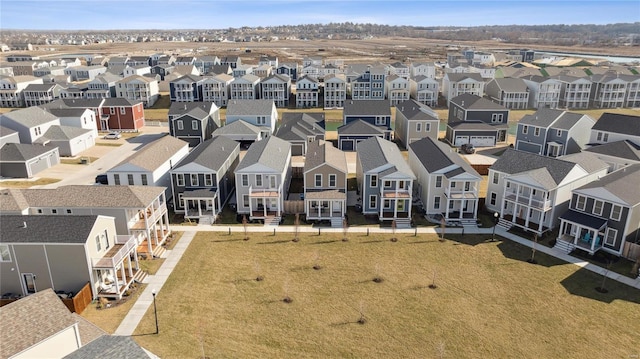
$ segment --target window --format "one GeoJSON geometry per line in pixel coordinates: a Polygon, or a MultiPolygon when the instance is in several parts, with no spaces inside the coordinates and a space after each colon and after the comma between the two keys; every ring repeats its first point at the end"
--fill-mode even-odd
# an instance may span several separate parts
{"type": "Polygon", "coordinates": [[[176,175],[176,185],[182,187],[185,185],[184,174],[179,173],[179,174],[176,175]]]}
{"type": "Polygon", "coordinates": [[[122,115],[126,114],[126,112],[125,107],[120,107],[120,114],[122,115]]]}
{"type": "Polygon", "coordinates": [[[492,183],[494,184],[498,184],[499,180],[499,174],[496,172],[494,172],[493,175],[492,183]]]}
{"type": "Polygon", "coordinates": [[[141,174],[141,177],[142,185],[148,185],[148,181],[147,174],[141,174]]]}
{"type": "Polygon", "coordinates": [[[375,195],[370,195],[369,202],[369,206],[372,210],[373,209],[377,208],[377,196],[375,195]]]}
{"type": "Polygon", "coordinates": [[[115,185],[119,185],[121,184],[120,179],[120,178],[119,174],[114,174],[114,181],[115,185]]]}
{"type": "Polygon", "coordinates": [[[175,121],[177,122],[177,129],[179,130],[183,130],[184,128],[184,124],[182,120],[175,121]]]}
{"type": "Polygon", "coordinates": [[[329,177],[329,187],[336,187],[337,177],[335,174],[330,174],[329,177]]]}
{"type": "Polygon", "coordinates": [[[258,116],[257,119],[257,124],[260,125],[265,125],[266,123],[266,117],[264,116],[258,116]]]}
{"type": "Polygon", "coordinates": [[[370,187],[377,187],[377,175],[371,175],[370,178],[370,187]]]}
{"type": "Polygon", "coordinates": [[[616,242],[617,232],[619,232],[615,229],[611,228],[607,228],[606,234],[605,237],[605,244],[609,246],[615,246],[616,242]]]}
{"type": "Polygon", "coordinates": [[[322,175],[320,174],[316,174],[315,177],[315,187],[322,187],[322,175]]]}
{"type": "Polygon", "coordinates": [[[247,194],[243,195],[243,207],[249,207],[249,196],[250,195],[247,194]]]}
{"type": "Polygon", "coordinates": [[[524,125],[522,129],[522,133],[525,134],[529,133],[528,132],[528,126],[526,125],[524,125]]]}
{"type": "Polygon", "coordinates": [[[102,237],[104,241],[105,245],[105,249],[108,249],[110,246],[108,238],[108,233],[106,229],[105,228],[103,235],[102,233],[102,237]]]}
{"type": "Polygon", "coordinates": [[[134,183],[134,181],[133,174],[129,174],[127,175],[128,183],[129,185],[133,185],[134,183]]]}
{"type": "Polygon", "coordinates": [[[611,213],[610,218],[614,220],[619,221],[621,217],[622,209],[622,207],[618,205],[613,204],[611,209],[611,213]]]}
{"type": "Polygon", "coordinates": [[[603,201],[599,200],[594,200],[593,213],[594,214],[598,215],[602,215],[603,207],[603,201]]]}
{"type": "Polygon", "coordinates": [[[377,116],[375,120],[375,125],[382,126],[382,125],[386,125],[386,118],[383,116],[377,116]]]}
{"type": "Polygon", "coordinates": [[[68,214],[72,214],[72,210],[70,209],[66,209],[66,213],[68,214]]]}
{"type": "Polygon", "coordinates": [[[262,185],[262,176],[261,174],[257,174],[256,177],[256,186],[258,187],[262,187],[263,183],[262,185]]]}
{"type": "Polygon", "coordinates": [[[539,136],[540,134],[540,129],[539,127],[535,127],[534,132],[534,136],[539,136]]]}
{"type": "Polygon", "coordinates": [[[425,132],[430,132],[430,127],[431,127],[430,125],[432,124],[428,123],[425,123],[425,132]]]}
{"type": "Polygon", "coordinates": [[[184,194],[183,193],[179,193],[178,196],[178,207],[180,208],[184,208],[184,197],[183,199],[184,194]]]}
{"type": "Polygon", "coordinates": [[[243,187],[248,187],[249,185],[248,175],[246,174],[242,174],[241,177],[241,182],[243,187]]]}
{"type": "Polygon", "coordinates": [[[497,198],[497,194],[494,192],[493,191],[490,195],[490,204],[494,206],[496,205],[497,198]]]}
{"type": "Polygon", "coordinates": [[[608,142],[608,133],[604,133],[602,139],[603,142],[608,142]]]}
{"type": "Polygon", "coordinates": [[[503,114],[492,114],[492,117],[491,122],[494,123],[501,123],[503,120],[503,114]]]}
{"type": "Polygon", "coordinates": [[[101,246],[100,235],[97,235],[95,239],[97,251],[99,251],[97,252],[101,251],[101,246]]]}
{"type": "Polygon", "coordinates": [[[389,180],[385,180],[384,183],[384,188],[391,188],[391,181],[389,180]]]}
{"type": "Polygon", "coordinates": [[[391,207],[391,200],[387,199],[385,199],[384,202],[384,209],[390,209],[391,207]]]}
{"type": "Polygon", "coordinates": [[[440,209],[440,207],[441,197],[437,196],[435,197],[434,198],[434,209],[440,209]]]}
{"type": "Polygon", "coordinates": [[[43,212],[43,210],[41,209],[37,209],[37,213],[40,214],[44,213],[43,212]]]}
{"type": "Polygon", "coordinates": [[[213,178],[212,174],[205,174],[205,186],[209,187],[213,186],[213,178]]]}
{"type": "Polygon", "coordinates": [[[421,132],[422,130],[422,123],[416,123],[416,132],[421,132]]]}
{"type": "Polygon", "coordinates": [[[192,130],[197,130],[198,128],[198,122],[197,120],[193,120],[192,123],[192,130]]]}
{"type": "Polygon", "coordinates": [[[198,174],[191,174],[190,176],[190,180],[191,186],[199,186],[199,179],[198,174]]]}
{"type": "Polygon", "coordinates": [[[114,107],[110,107],[109,109],[109,113],[112,115],[115,114],[115,109],[114,107]]]}
{"type": "Polygon", "coordinates": [[[10,262],[11,260],[10,250],[8,245],[0,245],[0,262],[10,262]]]}
{"type": "Polygon", "coordinates": [[[438,188],[442,187],[442,176],[436,176],[436,178],[435,187],[438,188]]]}
{"type": "Polygon", "coordinates": [[[51,213],[53,214],[57,214],[58,213],[57,209],[51,209],[51,213]]]}
{"type": "Polygon", "coordinates": [[[586,197],[578,195],[576,199],[576,201],[575,208],[579,210],[584,211],[586,203],[586,197]]]}
{"type": "Polygon", "coordinates": [[[557,137],[562,137],[563,131],[559,129],[558,131],[557,129],[557,137]]]}

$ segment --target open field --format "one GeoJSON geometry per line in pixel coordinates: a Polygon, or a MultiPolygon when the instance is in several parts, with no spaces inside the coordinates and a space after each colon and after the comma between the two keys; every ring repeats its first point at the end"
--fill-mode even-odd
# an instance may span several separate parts
{"type": "Polygon", "coordinates": [[[155,331],[153,308],[149,310],[134,335],[136,341],[162,358],[239,357],[404,357],[493,358],[516,357],[549,358],[628,358],[640,354],[637,338],[640,327],[640,291],[612,281],[606,282],[607,294],[598,293],[594,288],[602,284],[602,277],[548,256],[537,254],[538,265],[528,264],[531,250],[510,242],[487,242],[485,236],[448,236],[443,244],[434,236],[397,235],[399,242],[391,243],[389,234],[349,235],[349,242],[341,242],[341,235],[303,235],[298,243],[291,242],[292,234],[276,236],[252,233],[249,241],[241,241],[241,234],[228,235],[210,232],[198,234],[157,297],[160,335],[147,335],[155,331]],[[430,289],[435,271],[437,289],[430,289]],[[372,281],[376,275],[384,279],[380,284],[372,281]],[[281,301],[286,295],[294,301],[287,303],[281,301]],[[365,325],[357,323],[360,318],[366,319],[365,325]],[[265,278],[261,281],[254,280],[259,275],[265,278]],[[314,271],[316,263],[323,268],[314,271]]]}

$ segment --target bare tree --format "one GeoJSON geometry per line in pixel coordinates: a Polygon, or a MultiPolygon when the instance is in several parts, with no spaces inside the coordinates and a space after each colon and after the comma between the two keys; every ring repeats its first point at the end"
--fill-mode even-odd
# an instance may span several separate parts
{"type": "Polygon", "coordinates": [[[396,242],[398,240],[396,236],[397,223],[395,219],[391,222],[392,237],[391,240],[392,242],[396,242]]]}
{"type": "Polygon", "coordinates": [[[603,279],[602,283],[600,287],[596,287],[596,290],[601,293],[607,293],[608,291],[605,286],[605,283],[612,264],[612,260],[608,258],[606,260],[607,263],[605,272],[603,274],[603,279]]]}
{"type": "Polygon", "coordinates": [[[433,273],[432,283],[428,286],[430,287],[428,288],[435,289],[437,288],[436,281],[436,270],[434,270],[433,273]]]}
{"type": "Polygon", "coordinates": [[[445,355],[445,344],[443,340],[436,348],[437,356],[438,359],[443,359],[445,355]]]}
{"type": "Polygon", "coordinates": [[[299,232],[300,222],[299,213],[297,213],[295,214],[294,225],[294,235],[293,242],[298,242],[299,240],[299,232]]]}
{"type": "Polygon", "coordinates": [[[364,313],[364,305],[362,300],[361,299],[359,306],[359,318],[357,322],[360,324],[364,324],[366,323],[366,319],[364,313]]]}
{"type": "Polygon", "coordinates": [[[289,296],[289,282],[288,278],[286,279],[285,280],[283,286],[284,297],[283,297],[282,301],[286,303],[290,303],[294,300],[289,296]]]}
{"type": "Polygon", "coordinates": [[[344,218],[342,222],[342,228],[343,236],[342,240],[343,242],[347,242],[348,240],[347,236],[348,232],[348,223],[346,218],[344,218]]]}
{"type": "Polygon", "coordinates": [[[445,237],[446,221],[444,217],[442,217],[440,223],[441,232],[441,236],[440,241],[443,242],[445,241],[445,237]]]}
{"type": "Polygon", "coordinates": [[[536,247],[538,240],[538,235],[537,233],[534,235],[532,249],[532,253],[531,257],[528,261],[528,262],[533,264],[537,264],[537,262],[535,259],[536,247]]]}
{"type": "Polygon", "coordinates": [[[243,229],[244,233],[244,239],[245,241],[249,240],[248,231],[248,223],[247,216],[245,215],[243,215],[242,220],[243,229]]]}

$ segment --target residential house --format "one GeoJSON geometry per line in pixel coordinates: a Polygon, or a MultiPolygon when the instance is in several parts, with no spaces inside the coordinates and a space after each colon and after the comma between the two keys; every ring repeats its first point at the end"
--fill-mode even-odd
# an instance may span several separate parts
{"type": "Polygon", "coordinates": [[[169,171],[181,160],[188,154],[189,150],[188,143],[180,139],[167,135],[146,145],[131,156],[113,167],[106,172],[109,185],[134,185],[167,187],[171,190],[171,185],[169,171]]]}
{"type": "Polygon", "coordinates": [[[572,190],[597,179],[607,173],[608,165],[592,154],[586,153],[578,153],[558,158],[549,157],[511,149],[507,149],[489,169],[488,178],[487,198],[485,204],[489,211],[499,213],[500,221],[499,225],[507,229],[515,226],[541,235],[546,232],[552,230],[559,223],[558,217],[567,210],[572,190]]]}
{"type": "Polygon", "coordinates": [[[318,67],[322,66],[323,62],[322,56],[307,56],[309,57],[304,57],[302,61],[302,67],[312,66],[316,66],[318,67]]]}
{"type": "Polygon", "coordinates": [[[591,129],[590,144],[602,144],[624,140],[628,140],[634,143],[635,145],[640,146],[640,116],[621,114],[607,113],[603,113],[591,129]]]}
{"type": "Polygon", "coordinates": [[[345,153],[337,149],[329,142],[321,140],[309,142],[303,171],[305,215],[307,221],[329,221],[332,227],[343,227],[347,203],[347,186],[348,168],[345,153]]]}
{"type": "Polygon", "coordinates": [[[183,103],[175,102],[171,104],[168,115],[169,129],[170,135],[188,142],[190,147],[194,147],[208,139],[212,139],[212,134],[217,128],[221,127],[219,108],[212,102],[195,102],[183,103]]]}
{"type": "Polygon", "coordinates": [[[159,357],[139,345],[131,336],[111,335],[104,335],[90,342],[74,352],[64,357],[63,359],[83,359],[94,356],[106,359],[116,359],[120,358],[124,355],[130,358],[153,359],[159,359],[159,357]]]}
{"type": "Polygon", "coordinates": [[[111,56],[107,62],[107,66],[108,68],[115,67],[122,67],[126,66],[128,61],[129,61],[129,57],[127,56],[113,56],[112,58],[111,56]]]}
{"type": "Polygon", "coordinates": [[[485,91],[489,99],[509,109],[525,109],[528,107],[529,99],[529,89],[523,79],[515,78],[499,78],[497,79],[493,79],[486,84],[485,91]]]}
{"type": "Polygon", "coordinates": [[[413,142],[425,137],[429,137],[435,140],[438,140],[439,126],[439,118],[437,113],[427,106],[420,103],[414,100],[410,100],[399,103],[396,107],[396,115],[394,133],[394,139],[399,140],[406,148],[413,142]]]}
{"type": "Polygon", "coordinates": [[[356,151],[360,142],[372,137],[386,138],[388,134],[384,130],[382,127],[373,125],[368,122],[361,119],[358,119],[347,124],[339,126],[337,129],[339,149],[343,151],[356,151]]]}
{"type": "Polygon", "coordinates": [[[324,78],[324,109],[342,109],[346,100],[347,89],[347,85],[346,78],[343,74],[339,74],[335,75],[329,75],[324,78]]]}
{"type": "Polygon", "coordinates": [[[193,65],[195,65],[202,74],[206,74],[210,72],[213,68],[215,66],[220,65],[220,60],[221,59],[216,56],[201,56],[203,57],[199,57],[194,61],[193,65]]]}
{"type": "Polygon", "coordinates": [[[116,84],[121,78],[118,76],[108,73],[96,76],[93,80],[87,83],[87,89],[84,94],[86,99],[112,98],[116,98],[116,84]]]}
{"type": "Polygon", "coordinates": [[[590,99],[592,83],[586,76],[582,77],[578,77],[567,75],[560,75],[551,77],[561,82],[562,84],[560,99],[560,106],[567,109],[585,109],[589,108],[591,101],[590,99]]]}
{"type": "Polygon", "coordinates": [[[70,85],[66,85],[60,89],[59,96],[62,99],[82,99],[87,97],[85,93],[88,89],[87,83],[75,83],[70,85]]]}
{"type": "Polygon", "coordinates": [[[0,125],[0,147],[7,143],[20,143],[20,140],[18,132],[16,131],[0,125]]]}
{"type": "Polygon", "coordinates": [[[0,107],[18,108],[25,106],[23,91],[26,87],[32,84],[43,84],[43,79],[41,78],[30,76],[0,76],[0,107]]]}
{"type": "Polygon", "coordinates": [[[393,142],[377,137],[373,137],[359,143],[356,152],[356,176],[359,190],[359,194],[362,199],[362,214],[376,215],[381,222],[386,221],[390,222],[398,228],[410,227],[412,210],[413,182],[416,177],[398,148],[393,142]]]}
{"type": "Polygon", "coordinates": [[[3,144],[0,148],[0,177],[15,178],[31,178],[42,171],[60,163],[60,155],[57,147],[38,144],[27,144],[10,142],[3,144]]]}
{"type": "Polygon", "coordinates": [[[600,108],[619,108],[624,106],[627,93],[628,81],[617,74],[597,74],[589,77],[591,84],[591,92],[590,97],[591,103],[591,107],[600,108]]]}
{"type": "Polygon", "coordinates": [[[34,143],[52,126],[61,126],[60,119],[44,109],[39,107],[29,107],[27,108],[21,109],[5,113],[0,116],[0,120],[3,126],[18,132],[21,143],[30,144],[34,143]]]}
{"type": "Polygon", "coordinates": [[[386,82],[386,68],[382,65],[375,66],[367,66],[366,70],[360,74],[350,82],[351,100],[382,100],[385,98],[386,90],[385,86],[386,82]]]}
{"type": "Polygon", "coordinates": [[[419,76],[423,76],[427,78],[436,79],[436,65],[432,62],[427,63],[412,63],[410,67],[411,71],[411,77],[415,79],[415,78],[419,76]]]}
{"type": "Polygon", "coordinates": [[[637,187],[640,182],[640,164],[634,164],[628,167],[620,169],[594,181],[572,190],[569,209],[560,216],[560,227],[556,243],[556,247],[561,250],[570,251],[576,249],[592,254],[600,250],[619,256],[623,254],[626,242],[638,243],[640,228],[640,192],[637,187]]]}
{"type": "Polygon", "coordinates": [[[484,89],[485,83],[480,74],[474,73],[446,73],[443,79],[442,94],[445,98],[447,102],[447,107],[450,107],[451,100],[463,94],[471,94],[480,97],[484,97],[484,89]]]}
{"type": "Polygon", "coordinates": [[[201,101],[203,97],[202,93],[203,91],[203,83],[206,78],[199,76],[185,75],[169,82],[170,102],[190,102],[201,101]]]}
{"type": "Polygon", "coordinates": [[[38,63],[35,61],[18,61],[10,64],[13,69],[14,76],[33,76],[34,72],[38,67],[38,63]]]}
{"type": "Polygon", "coordinates": [[[558,80],[537,75],[530,75],[522,78],[529,90],[529,100],[528,107],[538,109],[545,108],[549,108],[553,109],[558,108],[561,94],[562,83],[558,80]]]}
{"type": "Polygon", "coordinates": [[[277,108],[278,107],[289,107],[289,99],[291,95],[291,79],[285,75],[274,74],[260,81],[260,99],[273,100],[277,108]]]}
{"type": "Polygon", "coordinates": [[[635,163],[640,163],[640,145],[637,145],[628,140],[624,140],[620,141],[610,142],[604,144],[592,146],[584,150],[597,156],[601,160],[605,162],[609,165],[609,172],[612,172],[635,163]]]}
{"type": "Polygon", "coordinates": [[[190,56],[178,56],[175,61],[175,65],[194,65],[196,62],[196,57],[190,56]]]}
{"type": "Polygon", "coordinates": [[[256,126],[243,120],[238,120],[214,130],[213,137],[220,136],[224,136],[240,143],[242,149],[248,149],[251,144],[269,136],[270,133],[268,128],[256,126]]]}
{"type": "Polygon", "coordinates": [[[226,115],[225,126],[239,120],[243,120],[255,126],[267,128],[268,132],[268,135],[272,134],[275,130],[278,119],[278,113],[274,101],[262,99],[258,100],[239,100],[230,100],[227,107],[226,115]]]}
{"type": "Polygon", "coordinates": [[[202,98],[204,102],[214,102],[219,108],[226,107],[230,94],[230,85],[234,79],[231,75],[225,74],[218,74],[212,77],[207,76],[202,82],[202,98]]]}
{"type": "Polygon", "coordinates": [[[232,76],[235,77],[240,77],[244,76],[248,74],[253,74],[254,67],[253,65],[249,65],[243,64],[244,65],[239,65],[236,67],[232,69],[232,76]]]}
{"type": "Polygon", "coordinates": [[[456,221],[465,224],[476,225],[479,202],[479,188],[482,178],[469,164],[447,145],[431,137],[426,137],[408,144],[409,155],[408,160],[411,169],[416,176],[415,185],[415,191],[422,203],[427,215],[441,215],[447,222],[456,221]]]}
{"type": "Polygon", "coordinates": [[[275,69],[279,67],[278,64],[278,60],[277,56],[261,55],[258,62],[259,65],[267,65],[275,69]]]}
{"type": "Polygon", "coordinates": [[[124,98],[134,102],[141,101],[145,107],[152,107],[159,97],[159,89],[157,80],[141,76],[135,75],[124,78],[116,83],[116,97],[120,98],[124,98]]]}
{"type": "Polygon", "coordinates": [[[591,128],[595,122],[592,118],[587,115],[560,110],[546,109],[539,109],[535,113],[525,116],[519,121],[516,134],[515,149],[552,157],[556,157],[579,152],[586,148],[589,141],[591,128]]]}
{"type": "Polygon", "coordinates": [[[235,173],[237,214],[248,215],[248,220],[264,220],[265,224],[276,224],[280,221],[283,211],[284,199],[288,191],[291,175],[291,144],[273,135],[265,139],[252,144],[242,160],[236,168],[235,173]]]}
{"type": "Polygon", "coordinates": [[[303,76],[309,76],[317,78],[321,77],[320,76],[320,67],[316,66],[308,65],[310,66],[303,67],[300,71],[300,75],[303,76]]]}
{"type": "Polygon", "coordinates": [[[391,110],[388,102],[384,100],[364,100],[358,101],[350,100],[345,103],[343,114],[343,124],[347,124],[353,121],[360,119],[373,125],[381,128],[385,133],[385,139],[390,139],[391,129],[391,110]]]}
{"type": "Polygon", "coordinates": [[[319,83],[318,79],[308,76],[304,76],[296,82],[296,108],[300,108],[319,107],[319,83]]]}
{"type": "Polygon", "coordinates": [[[278,67],[276,68],[275,72],[278,74],[287,75],[293,81],[297,81],[298,75],[298,64],[294,62],[295,63],[280,63],[278,67]]]}
{"type": "Polygon", "coordinates": [[[636,75],[621,75],[622,78],[626,79],[628,83],[627,90],[624,107],[633,108],[640,107],[640,76],[636,75]]]}
{"type": "Polygon", "coordinates": [[[150,62],[150,56],[130,56],[127,60],[126,65],[131,66],[151,65],[150,62]]]}
{"type": "Polygon", "coordinates": [[[230,69],[234,69],[238,66],[243,64],[240,57],[235,55],[229,55],[231,56],[226,56],[221,58],[220,60],[220,64],[224,65],[228,65],[232,68],[230,69]]]}
{"type": "Polygon", "coordinates": [[[258,89],[260,81],[260,77],[250,74],[240,77],[236,77],[229,85],[229,98],[232,100],[253,100],[258,99],[258,89]]]}
{"type": "Polygon", "coordinates": [[[262,79],[264,79],[272,75],[274,69],[270,66],[265,64],[264,65],[260,65],[257,67],[253,68],[252,73],[262,79]]]}
{"type": "Polygon", "coordinates": [[[287,141],[291,144],[291,152],[292,156],[305,156],[308,152],[309,144],[317,140],[325,140],[325,117],[324,113],[317,113],[313,112],[307,113],[302,113],[286,112],[283,115],[281,124],[274,135],[275,136],[287,141]]]}
{"type": "Polygon", "coordinates": [[[410,94],[413,99],[422,104],[432,107],[438,106],[439,86],[439,82],[434,78],[427,77],[423,75],[419,75],[409,80],[412,82],[410,86],[411,93],[410,94]]]}
{"type": "Polygon", "coordinates": [[[60,97],[60,93],[62,89],[60,85],[53,83],[46,84],[28,84],[22,92],[24,100],[26,107],[42,105],[43,104],[48,103],[60,97]]]}
{"type": "Polygon", "coordinates": [[[55,189],[22,189],[4,190],[3,195],[3,201],[0,201],[0,217],[5,214],[52,215],[62,216],[89,215],[97,215],[115,218],[115,234],[128,237],[135,236],[138,254],[158,257],[165,251],[162,245],[170,234],[167,206],[164,187],[144,186],[100,186],[72,185],[59,187],[55,189]]]}
{"type": "Polygon", "coordinates": [[[70,76],[73,81],[89,81],[93,80],[97,76],[106,72],[107,68],[101,65],[95,65],[93,66],[78,66],[66,67],[63,72],[66,75],[70,76]]]}
{"type": "Polygon", "coordinates": [[[401,62],[396,62],[389,65],[388,66],[388,75],[395,75],[399,77],[401,77],[408,80],[409,79],[411,74],[411,70],[409,66],[406,65],[401,62]]]}
{"type": "Polygon", "coordinates": [[[239,143],[224,136],[217,136],[201,143],[195,148],[170,171],[174,208],[175,213],[183,213],[186,220],[195,219],[201,224],[213,224],[233,192],[235,187],[235,180],[234,171],[238,164],[239,160],[240,147],[239,143]]]}
{"type": "Polygon", "coordinates": [[[450,100],[447,126],[445,138],[447,142],[454,146],[458,146],[469,143],[477,147],[488,146],[494,146],[498,143],[503,143],[507,141],[508,122],[509,110],[503,106],[486,99],[468,93],[466,93],[450,100]]]}
{"type": "Polygon", "coordinates": [[[144,106],[142,100],[135,101],[123,98],[105,98],[100,107],[101,114],[98,129],[101,131],[110,131],[114,130],[121,131],[136,131],[145,126],[144,106]]]}
{"type": "Polygon", "coordinates": [[[176,68],[172,65],[164,64],[166,65],[157,64],[159,65],[155,65],[151,66],[150,71],[151,74],[155,74],[160,76],[161,81],[165,81],[166,76],[170,75],[175,69],[176,68]]]}
{"type": "Polygon", "coordinates": [[[318,79],[320,79],[324,80],[325,77],[330,75],[334,75],[341,74],[342,72],[341,68],[331,64],[327,64],[325,65],[324,65],[318,69],[318,79]]]}
{"type": "Polygon", "coordinates": [[[94,138],[98,136],[96,116],[92,110],[88,108],[57,108],[52,106],[45,109],[57,117],[58,117],[62,126],[67,126],[79,128],[91,131],[94,138]]]}
{"type": "Polygon", "coordinates": [[[386,77],[386,96],[391,106],[396,106],[398,103],[409,100],[412,88],[411,89],[412,82],[406,77],[401,77],[397,75],[391,75],[386,77]]]}

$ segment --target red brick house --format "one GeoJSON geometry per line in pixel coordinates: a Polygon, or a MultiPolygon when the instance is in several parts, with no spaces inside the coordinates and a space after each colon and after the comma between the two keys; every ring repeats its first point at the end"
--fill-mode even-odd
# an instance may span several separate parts
{"type": "Polygon", "coordinates": [[[98,121],[98,131],[110,131],[114,130],[119,131],[137,131],[145,125],[145,118],[143,102],[135,102],[122,98],[105,98],[100,110],[100,121],[98,121]]]}

